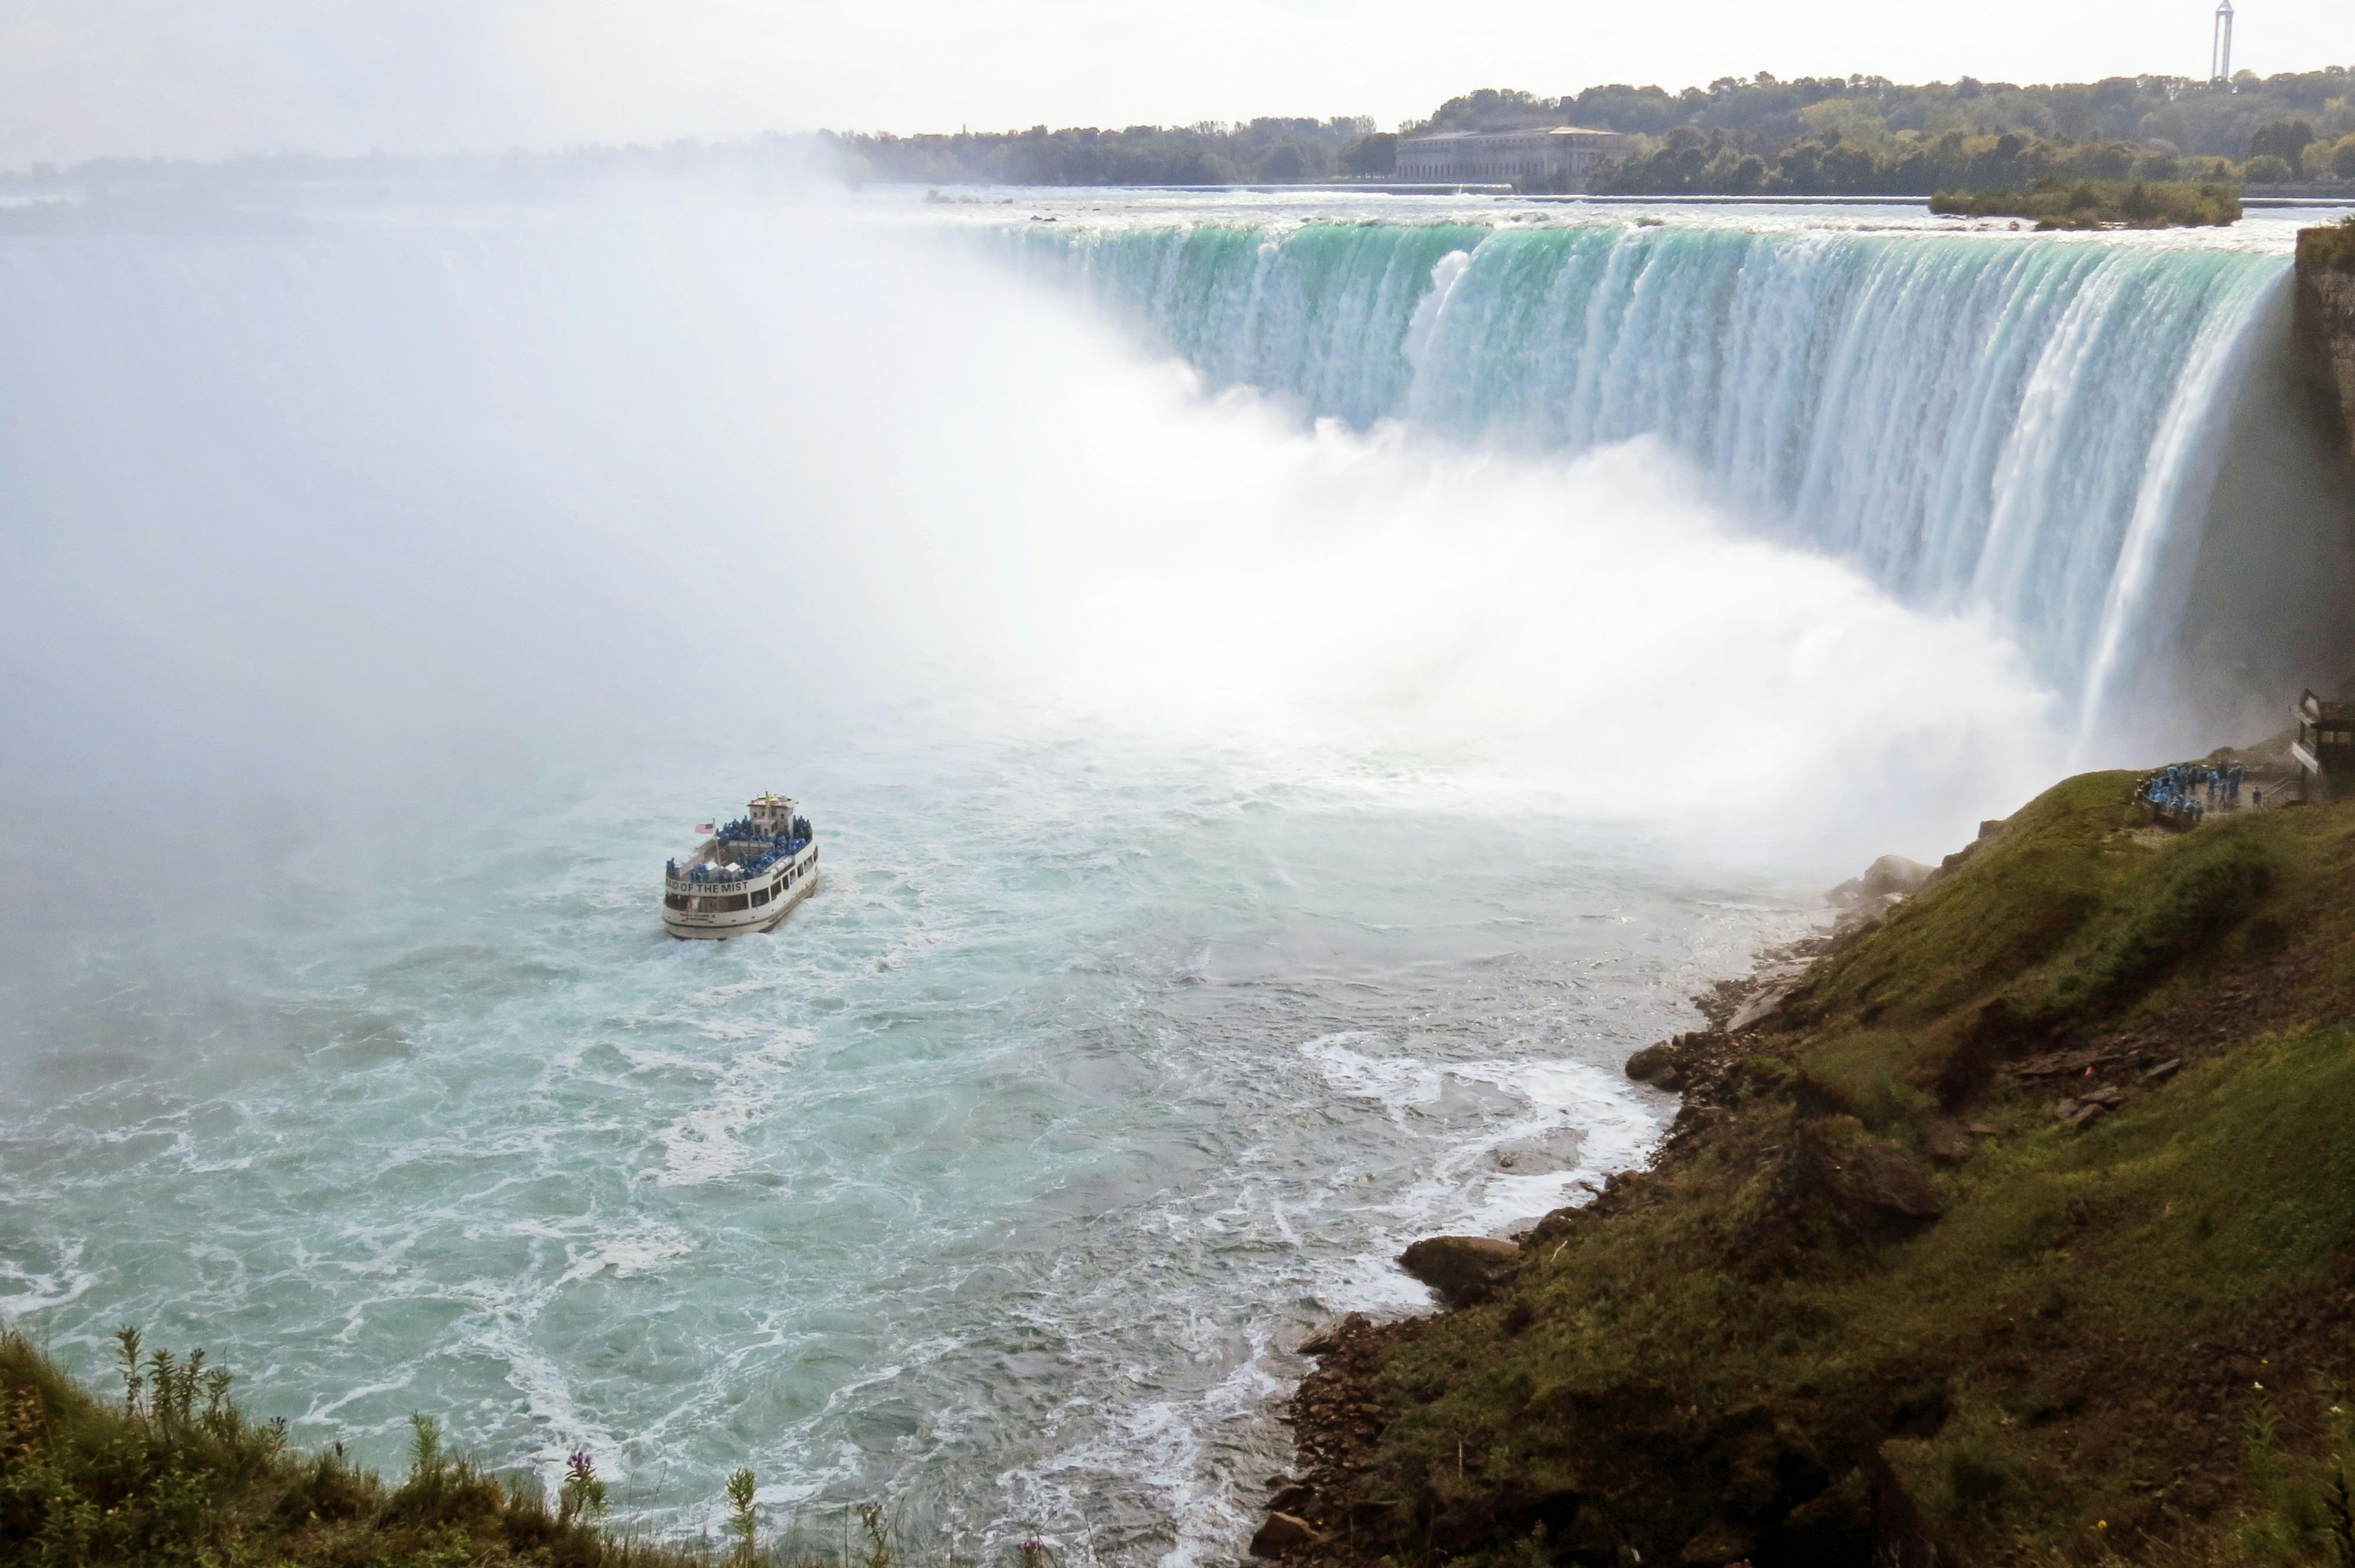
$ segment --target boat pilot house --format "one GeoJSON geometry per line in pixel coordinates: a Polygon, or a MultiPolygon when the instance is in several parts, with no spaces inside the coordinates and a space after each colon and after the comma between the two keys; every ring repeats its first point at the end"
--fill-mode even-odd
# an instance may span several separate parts
{"type": "Polygon", "coordinates": [[[2314,798],[2328,798],[2333,789],[2355,779],[2355,701],[2328,701],[2307,689],[2294,710],[2298,720],[2297,740],[2292,752],[2300,766],[2302,792],[2311,792],[2314,798]]]}

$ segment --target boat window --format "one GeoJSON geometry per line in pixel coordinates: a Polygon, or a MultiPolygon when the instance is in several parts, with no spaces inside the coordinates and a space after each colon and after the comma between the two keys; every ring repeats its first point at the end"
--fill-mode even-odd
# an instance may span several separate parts
{"type": "Polygon", "coordinates": [[[717,910],[722,912],[738,912],[743,911],[751,907],[749,895],[738,894],[712,901],[717,910]]]}
{"type": "Polygon", "coordinates": [[[691,902],[687,896],[676,893],[667,893],[664,901],[666,907],[673,910],[683,911],[687,910],[691,902]]]}
{"type": "Polygon", "coordinates": [[[763,888],[753,891],[750,896],[751,906],[756,907],[765,904],[770,900],[770,892],[763,888]]]}

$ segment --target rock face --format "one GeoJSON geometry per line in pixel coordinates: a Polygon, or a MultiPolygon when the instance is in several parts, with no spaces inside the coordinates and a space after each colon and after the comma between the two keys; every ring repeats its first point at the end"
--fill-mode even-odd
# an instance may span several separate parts
{"type": "Polygon", "coordinates": [[[1513,1273],[1518,1263],[1520,1249],[1513,1243],[1485,1237],[1441,1236],[1412,1243],[1398,1260],[1406,1273],[1434,1289],[1452,1306],[1470,1305],[1483,1299],[1513,1273]]]}
{"type": "Polygon", "coordinates": [[[1908,896],[1919,891],[1931,876],[1934,868],[1895,855],[1885,855],[1875,860],[1861,876],[1842,883],[1828,891],[1827,898],[1835,907],[1844,910],[1908,896]]]}
{"type": "Polygon", "coordinates": [[[2297,242],[2294,341],[2301,375],[2324,410],[2334,412],[2350,453],[2355,456],[2355,229],[2334,225],[2301,231],[2297,242]]]}

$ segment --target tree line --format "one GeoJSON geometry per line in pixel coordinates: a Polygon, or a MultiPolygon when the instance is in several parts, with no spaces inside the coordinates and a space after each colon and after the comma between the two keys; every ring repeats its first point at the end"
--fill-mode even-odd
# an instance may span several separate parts
{"type": "Polygon", "coordinates": [[[1595,188],[1651,194],[1766,192],[1925,194],[1942,188],[2015,187],[2047,178],[2251,181],[2355,177],[2355,79],[2344,66],[2213,85],[2180,77],[2116,77],[2092,83],[2023,86],[1971,80],[1909,86],[1866,75],[1778,80],[1767,72],[1671,92],[1658,86],[1603,85],[1552,99],[1517,90],[1485,89],[1449,100],[1426,118],[1381,132],[1366,117],[1254,119],[1249,122],[932,134],[827,133],[834,157],[854,179],[1058,186],[1268,184],[1389,177],[1401,135],[1568,124],[1627,133],[1639,140],[1594,180],[1595,188]]]}
{"type": "Polygon", "coordinates": [[[1240,123],[1208,122],[1178,127],[1136,125],[1116,130],[1035,126],[1026,131],[900,136],[885,133],[826,133],[840,165],[854,178],[891,182],[1049,186],[1123,186],[1300,183],[1388,173],[1387,144],[1396,139],[1377,134],[1372,120],[1356,116],[1326,119],[1264,117],[1240,123]],[[1382,157],[1369,158],[1369,148],[1385,148],[1382,157]]]}

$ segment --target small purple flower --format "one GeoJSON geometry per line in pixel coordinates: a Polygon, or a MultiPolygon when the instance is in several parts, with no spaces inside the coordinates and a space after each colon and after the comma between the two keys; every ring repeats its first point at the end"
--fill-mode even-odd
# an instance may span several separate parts
{"type": "Polygon", "coordinates": [[[591,1454],[586,1449],[573,1450],[567,1457],[568,1483],[584,1483],[594,1479],[593,1463],[591,1454]]]}

